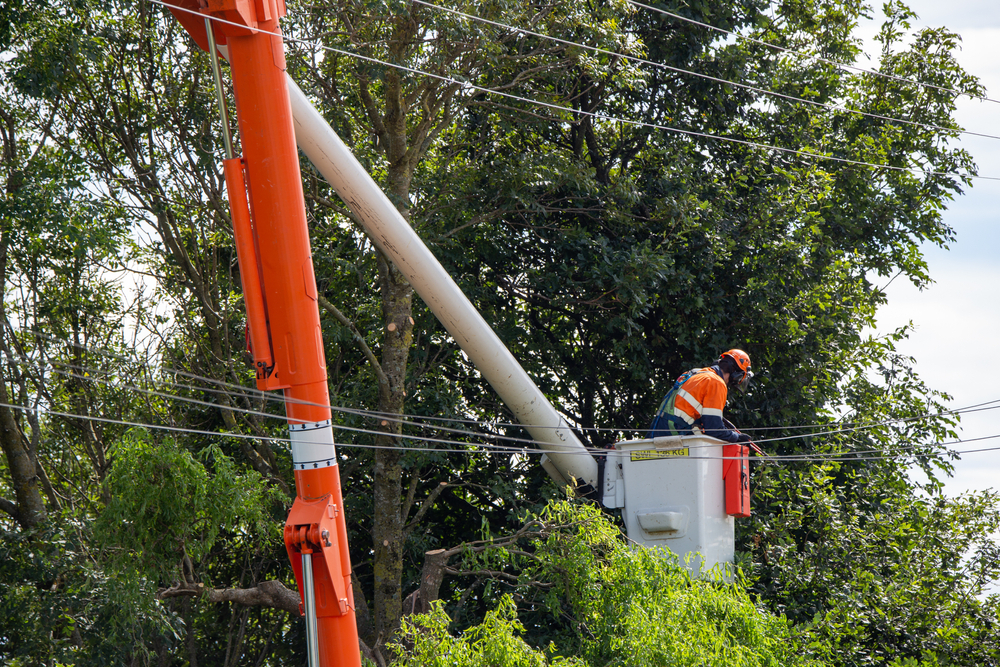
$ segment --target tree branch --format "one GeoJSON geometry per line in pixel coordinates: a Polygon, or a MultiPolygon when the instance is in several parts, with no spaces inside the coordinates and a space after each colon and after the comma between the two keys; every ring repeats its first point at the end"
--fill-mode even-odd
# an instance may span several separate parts
{"type": "Polygon", "coordinates": [[[501,579],[516,583],[521,583],[545,590],[552,588],[555,585],[549,582],[533,581],[521,582],[519,577],[513,574],[495,570],[461,570],[449,567],[443,568],[444,573],[459,576],[477,575],[489,577],[495,579],[501,579]]]}
{"type": "Polygon", "coordinates": [[[364,227],[359,217],[357,217],[353,211],[337,204],[327,198],[317,194],[310,193],[306,193],[305,198],[346,217],[360,227],[364,227]]]}
{"type": "Polygon", "coordinates": [[[450,484],[446,482],[442,482],[433,488],[428,495],[420,505],[413,519],[404,526],[404,534],[407,535],[416,527],[443,491],[450,487],[459,486],[461,484],[450,484]]]}
{"type": "MultiPolygon", "coordinates": [[[[408,517],[413,505],[415,499],[416,491],[420,481],[420,468],[416,468],[412,472],[409,485],[406,496],[403,502],[400,514],[403,521],[408,517]]],[[[405,535],[408,527],[405,524],[403,530],[405,535]]]]}
{"type": "MultiPolygon", "coordinates": [[[[464,552],[480,553],[492,548],[505,548],[515,544],[521,539],[545,539],[553,532],[570,526],[583,525],[588,522],[573,522],[566,524],[548,524],[539,520],[534,520],[527,523],[514,533],[492,539],[467,542],[448,549],[438,549],[425,552],[425,558],[421,573],[420,586],[406,597],[402,605],[403,614],[426,613],[431,609],[431,602],[439,598],[440,589],[446,575],[475,575],[518,582],[519,578],[512,574],[490,570],[471,571],[453,568],[448,565],[451,557],[464,552]]],[[[552,585],[545,582],[531,581],[524,583],[544,590],[552,585]]],[[[511,553],[527,558],[538,559],[535,555],[515,548],[511,553]]],[[[437,488],[442,490],[449,485],[442,484],[437,488]]]]}
{"type": "Polygon", "coordinates": [[[318,299],[321,306],[333,315],[340,323],[351,331],[356,341],[362,350],[366,358],[372,366],[380,385],[388,386],[389,382],[379,362],[353,322],[342,313],[339,309],[323,296],[319,294],[318,299]]]}
{"type": "Polygon", "coordinates": [[[16,521],[20,522],[20,515],[16,503],[5,498],[0,497],[0,510],[11,516],[16,521]]]}
{"type": "Polygon", "coordinates": [[[253,588],[233,588],[221,589],[207,588],[201,583],[179,583],[169,588],[159,590],[157,596],[160,600],[181,597],[202,597],[212,603],[231,602],[250,607],[259,606],[284,610],[295,616],[300,616],[300,598],[298,594],[285,586],[282,582],[275,580],[267,580],[259,583],[253,588]]]}
{"type": "Polygon", "coordinates": [[[387,153],[388,139],[388,133],[380,115],[378,111],[378,107],[371,94],[367,77],[358,77],[358,89],[359,95],[380,148],[387,153]]]}

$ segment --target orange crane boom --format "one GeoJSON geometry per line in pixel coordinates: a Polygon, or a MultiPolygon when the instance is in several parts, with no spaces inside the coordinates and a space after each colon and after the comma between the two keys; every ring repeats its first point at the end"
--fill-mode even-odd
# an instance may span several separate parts
{"type": "MultiPolygon", "coordinates": [[[[309,663],[312,667],[361,667],[351,579],[351,569],[338,465],[333,437],[327,375],[296,142],[285,74],[284,49],[277,20],[285,14],[284,0],[171,0],[173,13],[201,47],[212,54],[218,78],[216,44],[228,50],[243,157],[233,157],[226,128],[227,157],[224,164],[248,319],[248,336],[257,374],[258,389],[283,390],[291,443],[297,496],[283,530],[285,542],[298,585],[307,624],[309,663]]],[[[223,105],[223,126],[228,125],[223,105]]]]}

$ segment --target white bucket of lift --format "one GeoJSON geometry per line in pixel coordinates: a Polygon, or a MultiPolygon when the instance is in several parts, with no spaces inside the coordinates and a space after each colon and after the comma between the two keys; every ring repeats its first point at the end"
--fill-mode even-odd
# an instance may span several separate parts
{"type": "Polygon", "coordinates": [[[730,574],[735,552],[735,521],[726,511],[723,465],[723,442],[706,436],[682,436],[618,442],[614,452],[608,454],[604,478],[604,506],[622,509],[628,537],[637,543],[649,547],[664,547],[676,554],[696,575],[717,565],[730,574]]]}

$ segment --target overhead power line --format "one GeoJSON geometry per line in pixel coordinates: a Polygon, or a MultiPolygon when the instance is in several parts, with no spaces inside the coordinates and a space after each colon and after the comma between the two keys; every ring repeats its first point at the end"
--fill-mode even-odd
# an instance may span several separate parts
{"type": "Polygon", "coordinates": [[[580,48],[673,72],[687,75],[756,92],[761,94],[832,111],[836,111],[928,129],[951,132],[992,139],[1000,139],[1000,136],[964,130],[877,114],[850,108],[845,106],[829,104],[791,95],[760,87],[717,77],[688,69],[673,66],[626,54],[572,41],[495,21],[423,0],[410,0],[414,3],[446,12],[471,20],[566,45],[580,48]]]}
{"type": "MultiPolygon", "coordinates": [[[[335,406],[321,406],[337,411],[380,420],[398,422],[402,424],[421,428],[455,433],[477,439],[496,440],[520,443],[520,448],[516,445],[477,444],[476,446],[502,450],[516,453],[526,445],[534,447],[539,445],[534,440],[490,433],[483,433],[411,422],[398,415],[389,416],[384,414],[335,406]]],[[[80,380],[84,380],[168,399],[221,410],[230,410],[236,413],[254,415],[277,419],[281,415],[233,406],[224,406],[219,404],[110,381],[97,378],[93,375],[102,371],[86,370],[74,365],[76,372],[59,371],[50,362],[53,371],[80,380]]],[[[467,442],[416,435],[402,435],[373,430],[334,424],[334,428],[347,431],[373,435],[381,435],[399,439],[407,439],[438,444],[472,446],[467,442]]],[[[755,439],[760,444],[795,439],[813,438],[824,435],[840,435],[892,423],[911,421],[921,417],[913,417],[876,424],[868,424],[855,427],[801,435],[773,438],[755,439]]],[[[879,454],[883,451],[877,448],[866,450],[851,450],[841,453],[824,454],[819,458],[841,460],[845,456],[868,454],[879,454]]],[[[273,400],[285,401],[277,395],[264,393],[264,397],[273,400]]],[[[901,447],[907,450],[930,446],[920,444],[901,447]]],[[[22,364],[38,367],[40,363],[21,360],[22,364]]],[[[598,454],[607,450],[592,448],[587,450],[593,454],[598,454]]],[[[992,401],[981,405],[998,404],[1000,401],[992,401]]],[[[191,431],[195,433],[210,434],[214,432],[191,431]]],[[[927,415],[923,418],[929,418],[940,415],[927,415]]],[[[616,431],[628,431],[628,429],[612,429],[616,431]]],[[[204,390],[204,388],[193,387],[193,389],[204,390]]],[[[52,415],[57,412],[49,411],[52,415]]],[[[308,405],[320,405],[312,403],[308,405]]]]}
{"type": "MultiPolygon", "coordinates": [[[[288,402],[323,408],[368,419],[388,421],[408,426],[454,433],[479,438],[534,444],[535,440],[486,432],[478,432],[424,423],[425,421],[466,424],[494,428],[558,428],[507,422],[495,422],[454,417],[441,417],[385,412],[339,406],[327,405],[294,399],[287,399],[278,394],[174,369],[161,369],[165,373],[178,375],[227,389],[190,385],[168,381],[160,381],[167,385],[187,390],[224,395],[242,399],[250,397],[281,404],[288,402]]],[[[866,423],[846,422],[834,422],[826,424],[792,425],[742,429],[747,432],[820,428],[825,430],[780,437],[755,439],[758,444],[833,435],[843,435],[875,428],[988,410],[1000,409],[1000,398],[955,409],[866,423]]],[[[96,379],[95,375],[104,371],[65,363],[59,364],[76,372],[59,371],[52,361],[47,364],[54,372],[80,379],[86,379],[109,386],[127,388],[164,398],[219,409],[228,409],[238,413],[277,418],[281,416],[272,413],[224,405],[109,381],[96,379]],[[90,375],[81,377],[80,372],[90,375]]],[[[583,432],[644,433],[649,427],[634,428],[600,427],[570,427],[583,432]]],[[[107,354],[110,358],[127,361],[118,355],[80,345],[67,340],[41,334],[47,340],[84,349],[94,354],[107,354]]],[[[22,364],[41,367],[40,362],[21,360],[22,364]]]]}
{"type": "MultiPolygon", "coordinates": [[[[967,173],[935,171],[922,169],[916,166],[906,167],[873,163],[803,150],[781,147],[750,140],[678,128],[666,125],[617,117],[606,114],[575,109],[554,103],[545,102],[481,86],[450,76],[446,76],[325,45],[309,40],[287,36],[279,33],[258,30],[259,33],[282,37],[286,42],[304,44],[315,48],[418,75],[427,76],[459,87],[577,116],[584,116],[610,122],[622,123],[638,127],[660,130],[679,135],[719,141],[797,156],[813,160],[833,162],[871,168],[875,170],[882,169],[899,173],[904,172],[912,175],[943,176],[992,181],[1000,181],[1000,177],[981,176],[967,173]]],[[[194,14],[198,12],[172,5],[162,0],[149,0],[154,4],[194,14]]],[[[240,28],[239,24],[212,16],[211,21],[240,28]]]]}
{"type": "MultiPolygon", "coordinates": [[[[607,455],[613,453],[614,449],[582,448],[578,451],[548,450],[545,445],[535,448],[501,446],[483,443],[470,443],[416,436],[393,436],[398,440],[408,440],[450,445],[456,448],[420,447],[355,443],[337,443],[337,447],[364,449],[466,454],[539,455],[556,453],[563,455],[607,455]]],[[[39,412],[65,418],[146,429],[215,437],[258,440],[290,444],[290,438],[203,430],[162,424],[155,424],[72,413],[56,410],[44,410],[8,403],[0,403],[0,407],[26,412],[39,412]]],[[[814,454],[769,455],[757,460],[772,462],[800,462],[827,463],[925,458],[947,453],[958,455],[1000,450],[1000,446],[970,450],[951,450],[886,454],[878,450],[850,451],[838,453],[814,454]]],[[[895,449],[928,449],[1000,438],[1000,433],[982,437],[925,444],[900,446],[895,449]]],[[[383,434],[379,432],[333,424],[333,428],[355,432],[383,434]]],[[[736,457],[699,455],[695,458],[728,460],[736,457]]],[[[699,446],[707,448],[720,446],[715,444],[699,446]]]]}
{"type": "MultiPolygon", "coordinates": [[[[325,47],[319,44],[319,48],[323,48],[343,53],[347,55],[352,55],[356,57],[366,58],[370,60],[375,60],[356,54],[352,54],[335,49],[331,47],[325,47]]],[[[843,429],[839,431],[829,431],[831,432],[809,434],[805,437],[814,437],[817,435],[824,435],[837,433],[846,431],[848,429],[843,429]]],[[[548,105],[550,106],[574,113],[583,113],[578,110],[569,109],[565,107],[558,107],[558,105],[548,105]]],[[[430,76],[436,76],[439,78],[446,78],[439,75],[430,74],[419,70],[413,70],[410,68],[403,68],[416,72],[430,76]]],[[[490,89],[480,88],[481,90],[498,94],[503,95],[509,95],[498,91],[494,91],[490,89]]],[[[785,149],[781,149],[772,146],[760,145],[762,147],[766,147],[778,150],[787,150],[785,149]]],[[[452,78],[447,79],[457,84],[462,84],[463,82],[458,81],[452,78]]],[[[870,163],[859,163],[874,167],[878,167],[881,165],[874,165],[870,163]]],[[[393,66],[392,64],[381,61],[376,61],[389,66],[393,66]]],[[[888,167],[886,168],[904,170],[904,168],[896,167],[888,167]]],[[[397,415],[386,416],[385,418],[397,418],[397,415]]],[[[814,154],[807,154],[811,157],[824,157],[822,156],[817,156],[814,154]]],[[[858,428],[870,428],[870,425],[866,425],[858,428]]],[[[296,40],[292,39],[291,41],[305,42],[305,40],[296,40]]],[[[167,3],[159,2],[156,4],[161,4],[167,6],[167,3]]],[[[516,98],[525,101],[531,101],[524,98],[516,98]]],[[[629,122],[622,119],[614,119],[623,122],[629,122]]],[[[668,128],[664,126],[657,126],[666,129],[674,129],[672,128],[668,128]]],[[[482,434],[476,434],[477,437],[483,437],[482,434]]],[[[592,115],[599,116],[599,114],[589,114],[592,115]]],[[[794,437],[802,437],[804,436],[791,436],[794,437]]],[[[222,21],[225,23],[230,23],[226,21],[222,21]]],[[[538,104],[545,104],[543,103],[539,103],[535,102],[538,104]]],[[[510,97],[516,97],[515,95],[510,97]]],[[[710,134],[705,136],[711,136],[710,134]]],[[[720,136],[715,138],[721,138],[720,136]]],[[[748,143],[747,141],[742,143],[748,143]]],[[[831,158],[834,159],[839,159],[837,158],[831,158]]],[[[373,432],[376,433],[381,433],[379,432],[373,432]]],[[[841,159],[840,159],[842,161],[846,161],[841,159]]],[[[883,167],[886,165],[882,165],[883,167]]]]}
{"type": "Polygon", "coordinates": [[[933,84],[843,63],[812,54],[770,43],[689,18],[672,12],[633,0],[626,0],[632,5],[682,21],[718,32],[732,37],[786,53],[797,55],[808,58],[846,70],[870,75],[895,81],[909,83],[979,100],[1000,104],[999,100],[933,84]]]}
{"type": "MultiPolygon", "coordinates": [[[[122,389],[182,403],[241,414],[276,419],[284,419],[283,415],[232,405],[226,405],[137,386],[115,380],[106,380],[95,376],[102,371],[71,364],[58,364],[72,370],[60,370],[55,363],[49,363],[48,368],[54,373],[77,380],[90,382],[116,389],[122,389]]],[[[537,442],[532,439],[506,435],[471,431],[464,429],[414,422],[405,415],[385,415],[364,410],[288,399],[276,394],[248,389],[244,393],[230,392],[220,392],[230,396],[244,398],[247,393],[256,394],[269,401],[284,404],[288,402],[299,403],[317,407],[324,407],[333,411],[369,419],[393,422],[403,425],[456,434],[488,440],[500,440],[534,446],[537,442]]],[[[394,437],[417,437],[344,426],[336,426],[345,430],[394,437]]],[[[213,393],[217,391],[209,388],[178,385],[196,391],[213,393]]],[[[42,364],[22,360],[18,363],[38,367],[42,364]]]]}

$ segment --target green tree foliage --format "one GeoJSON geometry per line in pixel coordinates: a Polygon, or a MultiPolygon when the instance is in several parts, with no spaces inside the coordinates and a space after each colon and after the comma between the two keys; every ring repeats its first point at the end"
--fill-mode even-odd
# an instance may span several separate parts
{"type": "Polygon", "coordinates": [[[0,576],[3,582],[3,595],[0,599],[0,653],[6,663],[17,667],[55,664],[87,666],[126,664],[135,657],[137,648],[165,637],[173,637],[180,624],[175,616],[157,600],[155,583],[136,575],[135,569],[107,569],[102,567],[100,551],[95,550],[90,527],[67,514],[59,516],[44,527],[26,532],[3,531],[0,547],[0,576]]]}
{"type": "MultiPolygon", "coordinates": [[[[565,530],[553,543],[533,541],[532,558],[494,549],[442,579],[443,610],[403,626],[417,650],[432,651],[431,636],[468,661],[606,663],[615,659],[754,660],[743,648],[795,660],[757,635],[765,629],[831,664],[995,664],[996,600],[982,595],[996,573],[994,496],[942,499],[940,481],[951,465],[940,445],[956,422],[938,413],[946,397],[924,384],[895,346],[906,330],[878,340],[865,337],[886,297],[879,285],[899,275],[921,285],[931,280],[918,245],[952,240],[941,211],[976,167],[955,144],[954,89],[978,94],[980,87],[953,59],[959,38],[943,29],[912,31],[907,7],[889,2],[875,66],[895,79],[848,72],[829,62],[857,63],[861,53],[852,32],[871,7],[852,0],[788,0],[656,5],[805,55],[774,49],[624,3],[462,3],[452,6],[507,25],[653,60],[662,68],[405,2],[332,1],[289,5],[289,42],[288,67],[534,378],[590,445],[640,433],[672,379],[735,345],[749,350],[760,382],[726,411],[744,429],[767,427],[769,453],[851,454],[836,463],[786,462],[753,468],[755,517],[738,523],[738,547],[748,589],[686,580],[675,566],[619,547],[604,524],[592,539],[565,530]],[[316,47],[316,43],[440,74],[437,80],[316,47]],[[685,620],[700,629],[683,648],[669,633],[685,620]],[[500,98],[460,84],[464,81],[527,98],[500,98]],[[655,622],[632,617],[632,600],[641,601],[655,622]],[[930,481],[918,487],[906,472],[920,465],[930,481]],[[763,604],[793,624],[755,612],[763,604]],[[803,435],[803,423],[832,433],[803,435]],[[709,133],[773,148],[712,139],[709,133]],[[764,88],[808,101],[771,97],[764,88]]],[[[0,202],[0,276],[4,289],[0,338],[0,524],[3,534],[0,659],[28,664],[301,664],[303,631],[278,530],[292,492],[288,450],[269,438],[283,433],[279,404],[249,391],[240,285],[219,166],[218,126],[206,58],[163,9],[144,0],[55,0],[29,8],[17,1],[0,7],[0,104],[3,198],[0,202]],[[163,439],[130,423],[198,430],[163,439]]],[[[339,435],[361,636],[383,649],[423,585],[424,553],[515,530],[556,491],[533,459],[434,449],[421,436],[481,444],[466,419],[501,435],[524,436],[392,264],[379,255],[344,203],[303,164],[328,363],[337,425],[360,429],[339,435]],[[451,422],[396,421],[403,414],[448,418],[451,422]]]]}
{"type": "Polygon", "coordinates": [[[758,492],[759,511],[748,530],[752,546],[745,556],[754,590],[795,623],[814,650],[835,665],[880,665],[893,658],[936,658],[944,665],[994,665],[1000,660],[1000,650],[995,641],[998,596],[984,596],[983,582],[995,581],[1000,575],[996,534],[1000,524],[995,493],[951,499],[906,495],[863,473],[848,472],[848,482],[833,483],[844,471],[835,463],[806,471],[776,470],[772,473],[798,489],[799,503],[792,504],[758,492]]]}
{"type": "Polygon", "coordinates": [[[596,507],[562,502],[551,503],[532,520],[539,530],[513,545],[492,549],[477,555],[483,570],[491,570],[504,591],[480,624],[467,629],[457,638],[449,634],[449,618],[440,604],[429,614],[406,622],[401,638],[399,666],[464,665],[545,665],[602,666],[606,665],[763,666],[821,665],[803,654],[786,621],[765,611],[748,596],[744,582],[724,583],[718,572],[713,580],[697,580],[672,556],[628,545],[617,528],[596,507]],[[542,635],[547,641],[534,650],[529,647],[542,635]],[[523,608],[524,621],[517,619],[523,608]],[[520,635],[529,635],[528,644],[520,635]]]}
{"type": "MultiPolygon", "coordinates": [[[[44,527],[29,533],[4,532],[3,581],[8,583],[0,612],[4,621],[0,649],[17,664],[50,664],[103,665],[150,661],[182,644],[186,626],[203,623],[210,629],[218,619],[198,617],[188,601],[174,604],[172,599],[162,600],[157,592],[178,582],[194,584],[195,595],[215,578],[228,579],[229,553],[265,555],[280,541],[278,517],[271,512],[284,498],[277,489],[267,489],[256,470],[241,470],[215,446],[193,455],[169,438],[158,440],[143,431],[131,431],[114,447],[112,467],[105,480],[107,503],[93,524],[81,521],[68,511],[44,527]]],[[[275,619],[256,618],[264,626],[273,625],[275,619]]],[[[285,612],[281,612],[276,624],[283,629],[285,612]]],[[[234,614],[238,621],[247,622],[246,615],[234,614]]]]}
{"type": "Polygon", "coordinates": [[[400,667],[441,666],[469,667],[486,664],[501,667],[542,667],[549,665],[575,667],[586,664],[580,659],[556,657],[550,661],[544,652],[532,648],[519,636],[525,629],[516,619],[516,606],[510,597],[504,597],[496,609],[487,613],[482,623],[463,632],[460,637],[453,637],[449,632],[451,620],[443,610],[439,600],[430,614],[416,616],[404,620],[400,635],[401,641],[412,644],[412,648],[407,649],[400,645],[396,645],[401,657],[392,664],[400,667]]]}
{"type": "Polygon", "coordinates": [[[255,470],[241,471],[216,445],[205,449],[196,457],[170,439],[158,440],[140,432],[132,432],[117,445],[111,471],[106,480],[108,495],[111,499],[101,513],[98,530],[106,550],[123,550],[116,557],[121,568],[133,563],[156,579],[167,581],[182,576],[182,569],[206,558],[223,532],[238,533],[249,543],[277,540],[278,536],[268,511],[269,502],[282,499],[271,494],[255,470]],[[203,460],[213,469],[211,475],[203,460]]]}

